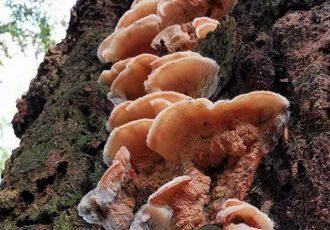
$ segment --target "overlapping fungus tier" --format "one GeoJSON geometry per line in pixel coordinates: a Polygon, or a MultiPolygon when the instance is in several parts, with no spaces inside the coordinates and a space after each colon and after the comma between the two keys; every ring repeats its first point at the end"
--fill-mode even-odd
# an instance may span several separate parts
{"type": "Polygon", "coordinates": [[[196,43],[196,38],[201,39],[205,38],[207,33],[214,30],[218,23],[214,22],[224,15],[231,12],[233,8],[237,3],[237,0],[223,0],[215,1],[211,4],[208,0],[170,0],[166,1],[160,0],[146,0],[133,3],[131,9],[122,16],[117,25],[114,32],[107,37],[101,44],[98,49],[97,55],[101,62],[114,62],[145,53],[154,54],[159,48],[163,44],[159,41],[163,40],[168,53],[185,50],[190,50],[194,48],[196,43]],[[199,17],[204,18],[197,24],[192,21],[199,17]],[[205,24],[205,15],[210,17],[205,24]]]}
{"type": "Polygon", "coordinates": [[[179,52],[185,50],[191,50],[220,24],[216,19],[231,12],[238,0],[134,0],[130,10],[125,13],[119,21],[114,32],[105,39],[99,47],[97,55],[101,62],[115,62],[110,69],[102,72],[98,82],[110,87],[108,98],[116,106],[109,117],[106,127],[110,134],[104,148],[103,157],[104,161],[109,167],[100,180],[96,188],[85,195],[78,206],[78,213],[89,223],[100,224],[107,230],[157,230],[187,230],[198,229],[204,225],[212,224],[227,229],[273,229],[273,222],[256,208],[242,201],[252,182],[254,174],[263,156],[275,146],[279,137],[283,134],[287,138],[288,107],[289,103],[285,98],[275,93],[263,91],[241,95],[230,101],[220,101],[213,103],[207,99],[214,93],[218,83],[219,65],[213,60],[191,51],[179,52]],[[210,168],[216,168],[225,163],[224,169],[211,188],[210,168]],[[154,54],[165,50],[169,55],[159,57],[154,54]]]}

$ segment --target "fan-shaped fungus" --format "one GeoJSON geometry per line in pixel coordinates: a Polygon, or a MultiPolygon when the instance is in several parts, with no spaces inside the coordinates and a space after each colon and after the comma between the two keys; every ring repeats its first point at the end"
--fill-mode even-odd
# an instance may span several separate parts
{"type": "MultiPolygon", "coordinates": [[[[215,92],[218,81],[218,73],[220,68],[216,62],[212,59],[203,57],[200,55],[191,54],[191,52],[186,53],[188,57],[178,58],[178,54],[174,53],[161,58],[156,62],[162,62],[161,59],[171,59],[169,56],[173,55],[175,60],[169,61],[152,71],[145,83],[146,92],[169,91],[174,91],[185,94],[194,98],[203,97],[210,97],[215,92]]],[[[152,62],[150,66],[154,66],[152,62]]]]}
{"type": "Polygon", "coordinates": [[[145,0],[140,2],[139,2],[132,7],[131,10],[126,11],[124,15],[119,20],[115,29],[115,31],[122,29],[127,27],[136,21],[147,16],[152,14],[156,14],[157,10],[158,0],[145,0]]]}
{"type": "Polygon", "coordinates": [[[150,45],[155,36],[161,31],[160,26],[161,18],[154,14],[151,14],[136,21],[125,28],[117,30],[104,40],[99,47],[97,55],[102,62],[113,62],[127,58],[132,57],[139,54],[146,53],[153,53],[155,52],[150,45]]]}
{"type": "Polygon", "coordinates": [[[161,17],[162,21],[162,28],[165,28],[171,25],[185,23],[191,21],[196,17],[205,16],[209,9],[209,4],[207,0],[167,0],[163,1],[159,1],[157,9],[157,14],[161,17]]]}
{"type": "Polygon", "coordinates": [[[216,218],[216,222],[223,225],[225,228],[223,229],[255,229],[272,230],[274,226],[273,227],[273,223],[268,216],[260,211],[255,207],[245,202],[234,199],[226,200],[222,206],[222,210],[218,213],[216,218]],[[238,224],[232,222],[239,219],[242,222],[238,224]]]}
{"type": "Polygon", "coordinates": [[[131,167],[130,162],[130,155],[126,148],[122,146],[118,151],[112,165],[109,168],[104,174],[100,180],[96,188],[91,191],[84,196],[78,206],[78,214],[83,217],[83,219],[89,223],[100,224],[107,230],[118,229],[127,229],[133,218],[132,210],[134,206],[134,199],[121,192],[120,191],[123,185],[128,183],[126,175],[131,167]],[[120,196],[118,199],[119,191],[120,192],[120,196]]]}
{"type": "Polygon", "coordinates": [[[121,61],[119,61],[112,65],[110,70],[104,70],[101,74],[98,80],[99,85],[100,84],[103,84],[109,87],[111,87],[111,86],[113,82],[124,69],[126,68],[127,64],[132,58],[129,58],[121,61]]]}
{"type": "Polygon", "coordinates": [[[134,168],[140,171],[147,171],[154,167],[156,163],[162,161],[163,158],[158,154],[149,149],[146,145],[146,138],[150,128],[153,121],[152,119],[142,119],[138,120],[132,121],[116,128],[111,132],[104,148],[103,157],[105,163],[109,166],[118,149],[125,145],[130,152],[131,158],[131,162],[134,168]]]}
{"type": "MultiPolygon", "coordinates": [[[[158,57],[154,55],[150,54],[142,54],[128,60],[128,62],[125,60],[118,63],[121,63],[116,66],[117,62],[111,70],[109,71],[115,73],[119,72],[115,78],[111,77],[113,79],[108,97],[111,102],[116,105],[126,100],[133,100],[146,94],[143,83],[151,72],[151,68],[150,63],[156,60],[158,57]],[[126,62],[125,69],[123,67],[126,62]]],[[[105,81],[103,76],[102,81],[105,81]]],[[[109,79],[107,82],[111,82],[109,79]]]]}
{"type": "Polygon", "coordinates": [[[127,101],[115,107],[110,116],[107,123],[107,129],[109,132],[116,127],[117,127],[131,121],[146,118],[154,119],[159,112],[169,106],[169,105],[178,101],[190,99],[191,98],[183,94],[178,93],[169,91],[161,91],[163,92],[158,92],[146,95],[134,101],[127,101]],[[162,99],[161,101],[158,99],[162,99]]]}
{"type": "Polygon", "coordinates": [[[268,151],[272,146],[270,143],[277,141],[278,136],[282,134],[282,126],[288,121],[288,101],[283,97],[275,93],[263,91],[259,91],[239,96],[230,101],[219,101],[214,104],[206,99],[198,99],[179,102],[163,110],[156,118],[148,134],[147,143],[149,147],[160,154],[168,161],[176,161],[179,156],[191,158],[197,165],[205,166],[212,162],[212,166],[217,166],[227,155],[238,156],[243,155],[249,146],[255,142],[259,142],[266,148],[261,151],[268,151]]]}
{"type": "Polygon", "coordinates": [[[252,183],[253,175],[264,154],[274,147],[279,137],[283,133],[283,129],[288,121],[289,115],[288,109],[289,103],[285,98],[272,92],[260,91],[238,96],[230,101],[219,101],[214,104],[206,99],[198,99],[179,102],[170,106],[164,110],[156,117],[147,137],[147,144],[149,148],[157,152],[167,161],[176,161],[189,159],[201,167],[216,166],[220,164],[224,159],[229,157],[228,164],[225,169],[224,173],[220,174],[218,178],[218,183],[213,192],[213,198],[212,211],[216,212],[220,209],[218,204],[223,198],[234,197],[243,199],[246,192],[252,183]]]}

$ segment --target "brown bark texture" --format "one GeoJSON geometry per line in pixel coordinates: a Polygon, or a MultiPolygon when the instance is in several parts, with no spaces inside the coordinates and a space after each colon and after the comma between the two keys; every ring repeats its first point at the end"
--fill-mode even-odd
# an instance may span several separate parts
{"type": "MultiPolygon", "coordinates": [[[[239,0],[238,4],[224,26],[208,36],[198,49],[203,55],[214,58],[221,66],[221,80],[214,100],[221,98],[231,98],[239,94],[261,89],[275,91],[287,97],[291,104],[290,131],[289,146],[284,146],[282,142],[264,158],[255,176],[253,184],[248,193],[246,200],[267,213],[276,222],[276,229],[330,229],[330,118],[329,98],[330,82],[330,2],[322,0],[239,0]]],[[[105,129],[106,120],[112,109],[112,105],[106,98],[107,89],[96,82],[102,70],[110,68],[110,64],[101,64],[96,56],[97,47],[102,40],[112,32],[119,18],[130,6],[130,0],[79,0],[72,11],[66,38],[54,48],[50,48],[39,68],[37,76],[31,82],[29,91],[21,99],[18,104],[19,112],[14,116],[13,125],[17,136],[21,137],[21,145],[13,153],[7,162],[2,177],[0,196],[0,229],[101,229],[101,227],[88,224],[77,215],[77,205],[84,194],[93,188],[107,167],[102,161],[102,150],[108,135],[105,129]]]]}

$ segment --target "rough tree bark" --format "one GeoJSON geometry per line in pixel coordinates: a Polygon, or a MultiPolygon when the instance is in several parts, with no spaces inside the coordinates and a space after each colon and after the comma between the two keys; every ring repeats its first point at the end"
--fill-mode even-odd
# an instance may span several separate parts
{"type": "MultiPolygon", "coordinates": [[[[231,98],[238,94],[260,89],[272,90],[285,96],[291,101],[290,144],[285,148],[281,142],[275,150],[268,154],[259,168],[246,200],[267,212],[275,220],[277,229],[330,229],[330,213],[329,209],[330,187],[329,173],[330,169],[330,116],[329,100],[330,78],[330,2],[318,0],[240,0],[232,15],[236,20],[229,20],[222,29],[218,29],[197,49],[204,55],[212,57],[222,64],[222,80],[216,98],[231,98]]],[[[106,88],[98,85],[96,81],[102,70],[111,66],[100,64],[95,55],[98,44],[112,31],[120,15],[130,6],[130,0],[79,0],[73,10],[66,38],[55,47],[49,50],[39,68],[37,76],[31,83],[29,91],[18,103],[19,112],[15,116],[13,123],[17,136],[22,137],[20,147],[15,150],[6,164],[0,191],[0,229],[100,229],[100,227],[86,224],[77,214],[76,207],[82,196],[94,187],[107,166],[102,162],[102,149],[108,134],[105,130],[105,122],[112,108],[111,104],[106,98],[106,88]]]]}

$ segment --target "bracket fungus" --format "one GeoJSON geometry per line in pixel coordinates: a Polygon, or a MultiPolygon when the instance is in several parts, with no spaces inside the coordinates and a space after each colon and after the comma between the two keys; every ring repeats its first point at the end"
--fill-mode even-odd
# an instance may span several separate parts
{"type": "Polygon", "coordinates": [[[157,12],[157,10],[158,0],[146,0],[139,2],[133,6],[130,10],[126,11],[124,15],[119,20],[115,29],[115,31],[122,29],[127,27],[136,21],[149,15],[158,13],[157,12]]]}
{"type": "Polygon", "coordinates": [[[176,53],[164,56],[155,61],[158,63],[165,63],[159,65],[155,70],[154,68],[155,64],[151,63],[153,70],[145,82],[145,87],[147,92],[168,91],[174,91],[185,94],[194,98],[203,97],[211,97],[216,89],[218,81],[218,73],[220,69],[219,65],[214,60],[202,56],[197,53],[193,54],[193,52],[183,52],[182,57],[176,53]]]}
{"type": "Polygon", "coordinates": [[[114,64],[109,73],[105,74],[102,73],[98,82],[105,83],[110,87],[110,91],[108,95],[108,99],[115,105],[119,104],[127,100],[134,100],[146,94],[143,83],[151,72],[151,68],[150,63],[158,59],[158,56],[150,54],[142,54],[130,59],[124,60],[114,64]]]}
{"type": "Polygon", "coordinates": [[[192,21],[196,17],[205,16],[209,9],[209,4],[207,0],[163,0],[159,2],[157,9],[157,14],[161,17],[162,21],[162,29],[172,25],[177,24],[181,24],[192,21]]]}
{"type": "Polygon", "coordinates": [[[127,229],[133,218],[133,214],[132,210],[134,206],[135,200],[128,194],[121,191],[121,188],[126,185],[126,190],[128,186],[127,174],[131,167],[130,162],[130,154],[125,147],[121,147],[118,151],[112,164],[102,177],[97,185],[97,187],[85,195],[80,202],[78,206],[78,214],[83,217],[83,219],[89,223],[100,224],[107,230],[118,229],[127,229]]]}
{"type": "Polygon", "coordinates": [[[258,91],[239,96],[230,101],[219,101],[214,104],[206,99],[198,99],[178,102],[162,111],[155,119],[147,137],[147,146],[152,150],[160,154],[166,161],[174,162],[190,160],[200,167],[205,168],[219,166],[227,157],[229,162],[224,172],[218,176],[217,184],[213,191],[213,200],[211,206],[211,211],[216,213],[219,209],[219,204],[224,198],[233,197],[243,199],[245,194],[252,182],[255,171],[263,156],[274,147],[287,124],[289,116],[288,108],[289,102],[283,97],[275,93],[263,91],[258,91]]]}
{"type": "Polygon", "coordinates": [[[289,105],[288,101],[281,95],[265,91],[259,91],[241,95],[229,101],[219,101],[214,104],[210,101],[203,98],[178,102],[162,111],[156,118],[148,134],[147,141],[148,146],[153,150],[159,153],[167,161],[175,161],[180,157],[187,157],[194,160],[197,165],[204,166],[216,166],[227,156],[242,156],[251,144],[258,142],[264,145],[262,151],[267,151],[273,147],[274,143],[282,133],[283,127],[288,121],[289,114],[287,110],[289,105]]]}
{"type": "Polygon", "coordinates": [[[216,218],[216,222],[224,226],[224,230],[245,229],[250,230],[254,229],[273,230],[274,226],[273,222],[267,215],[263,213],[255,207],[245,202],[235,199],[229,199],[222,204],[222,210],[218,213],[216,218]],[[237,223],[237,220],[240,220],[240,223],[237,223]]]}
{"type": "Polygon", "coordinates": [[[150,128],[153,121],[152,119],[141,119],[132,121],[125,124],[114,129],[110,134],[104,148],[103,157],[104,162],[108,165],[110,165],[115,156],[116,152],[124,145],[130,152],[131,158],[131,163],[133,167],[139,171],[143,171],[147,172],[155,166],[155,164],[163,160],[163,158],[157,153],[149,149],[146,145],[146,138],[150,128]]]}
{"type": "Polygon", "coordinates": [[[155,36],[162,30],[160,28],[161,18],[154,14],[151,14],[138,20],[131,24],[127,27],[120,29],[114,32],[103,41],[100,45],[98,49],[97,55],[101,62],[114,62],[138,55],[144,53],[153,53],[155,52],[150,45],[155,36]]]}
{"type": "Polygon", "coordinates": [[[115,128],[131,121],[145,118],[154,119],[158,113],[173,103],[183,100],[187,100],[191,98],[183,94],[178,93],[169,91],[163,91],[161,92],[157,92],[149,94],[139,98],[134,101],[127,101],[120,104],[114,108],[108,120],[106,127],[109,132],[115,128]]]}

